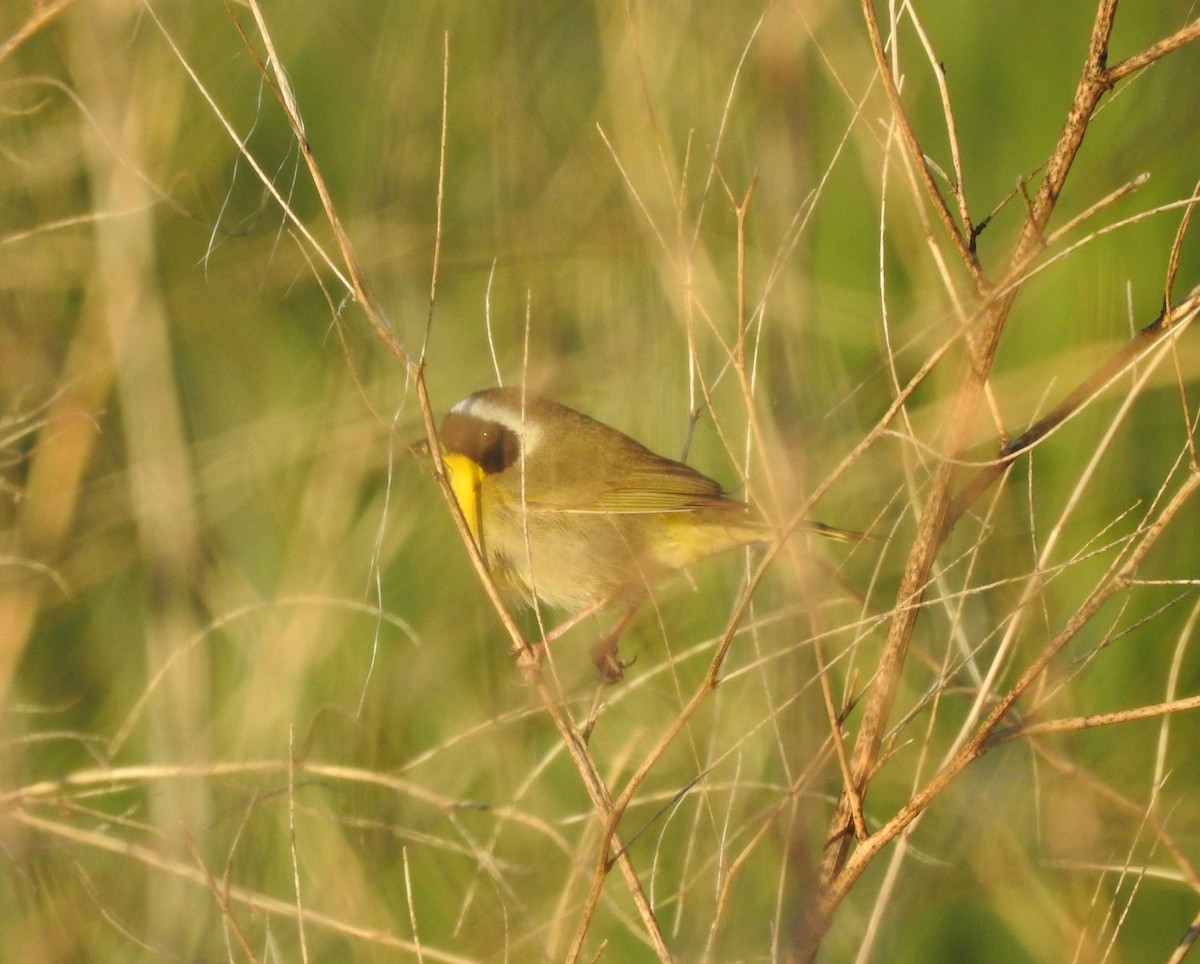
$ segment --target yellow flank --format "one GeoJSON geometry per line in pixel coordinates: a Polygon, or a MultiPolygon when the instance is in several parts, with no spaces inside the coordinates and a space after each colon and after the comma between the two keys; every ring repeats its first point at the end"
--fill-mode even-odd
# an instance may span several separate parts
{"type": "Polygon", "coordinates": [[[671,570],[684,569],[704,558],[755,542],[764,541],[771,536],[765,526],[755,524],[729,525],[699,518],[697,514],[662,515],[658,534],[651,542],[651,553],[659,564],[671,570]]]}
{"type": "Polygon", "coordinates": [[[446,453],[443,458],[453,492],[474,539],[477,545],[482,545],[480,538],[480,517],[481,509],[479,497],[480,486],[483,476],[483,470],[476,462],[467,456],[459,453],[446,453]]]}

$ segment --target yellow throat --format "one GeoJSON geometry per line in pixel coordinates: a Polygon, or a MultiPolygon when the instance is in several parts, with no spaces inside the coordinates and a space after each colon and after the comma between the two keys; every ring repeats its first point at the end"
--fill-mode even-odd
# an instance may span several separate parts
{"type": "Polygon", "coordinates": [[[482,548],[480,520],[481,509],[479,495],[480,486],[483,478],[483,470],[476,462],[467,456],[459,453],[449,453],[443,456],[443,462],[447,470],[452,490],[476,544],[482,548]]]}

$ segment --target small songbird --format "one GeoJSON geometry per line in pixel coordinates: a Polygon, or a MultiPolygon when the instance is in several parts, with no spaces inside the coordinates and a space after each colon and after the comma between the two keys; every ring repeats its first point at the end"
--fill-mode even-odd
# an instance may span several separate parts
{"type": "MultiPolygon", "coordinates": [[[[438,431],[443,460],[454,495],[493,578],[531,604],[536,600],[575,614],[547,637],[547,642],[598,609],[619,606],[626,611],[616,627],[593,650],[593,660],[610,681],[620,679],[626,665],[616,656],[616,640],[629,618],[656,585],[696,562],[714,554],[772,538],[775,532],[750,505],[727,496],[718,483],[683,463],[658,455],[619,431],[563,405],[510,388],[492,388],[476,392],[452,407],[438,431]]],[[[808,521],[807,530],[843,540],[857,540],[861,535],[808,521]]]]}

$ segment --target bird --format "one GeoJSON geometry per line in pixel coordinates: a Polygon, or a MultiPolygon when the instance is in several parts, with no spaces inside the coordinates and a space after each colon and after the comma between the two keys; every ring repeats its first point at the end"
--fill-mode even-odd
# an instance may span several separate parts
{"type": "MultiPolygon", "coordinates": [[[[610,608],[624,611],[616,626],[592,648],[593,662],[609,682],[620,680],[629,664],[617,657],[616,642],[626,624],[655,587],[700,560],[739,547],[771,540],[778,533],[754,507],[727,494],[719,483],[686,464],[658,454],[617,429],[559,403],[513,387],[493,387],[474,392],[448,410],[438,432],[440,454],[453,494],[496,585],[530,605],[544,604],[573,614],[540,641],[548,644],[591,613],[610,608]]],[[[858,541],[862,534],[806,520],[801,527],[831,538],[858,541]]],[[[418,442],[414,450],[428,455],[428,446],[418,442]]]]}

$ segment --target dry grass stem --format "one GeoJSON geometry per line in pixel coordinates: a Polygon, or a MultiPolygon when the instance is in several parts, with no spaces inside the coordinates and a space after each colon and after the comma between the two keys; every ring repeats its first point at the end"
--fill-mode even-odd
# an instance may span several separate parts
{"type": "MultiPolygon", "coordinates": [[[[1190,762],[1200,723],[1196,518],[1200,283],[1192,90],[1200,20],[1099,0],[1090,5],[883,3],[534,5],[299,5],[280,18],[259,0],[181,6],[147,0],[45,0],[0,16],[0,642],[0,932],[21,960],[129,959],[696,960],[1183,960],[1194,942],[1200,788],[1190,762]],[[493,382],[558,398],[716,479],[770,523],[772,539],[698,563],[631,612],[515,607],[459,505],[439,448],[438,419],[457,400],[493,382]],[[594,677],[588,645],[618,636],[630,669],[619,686],[594,677]]],[[[571,459],[555,485],[607,487],[587,459],[571,459]]],[[[549,499],[531,472],[520,504],[549,499]]],[[[663,525],[683,553],[696,533],[663,525]]]]}

